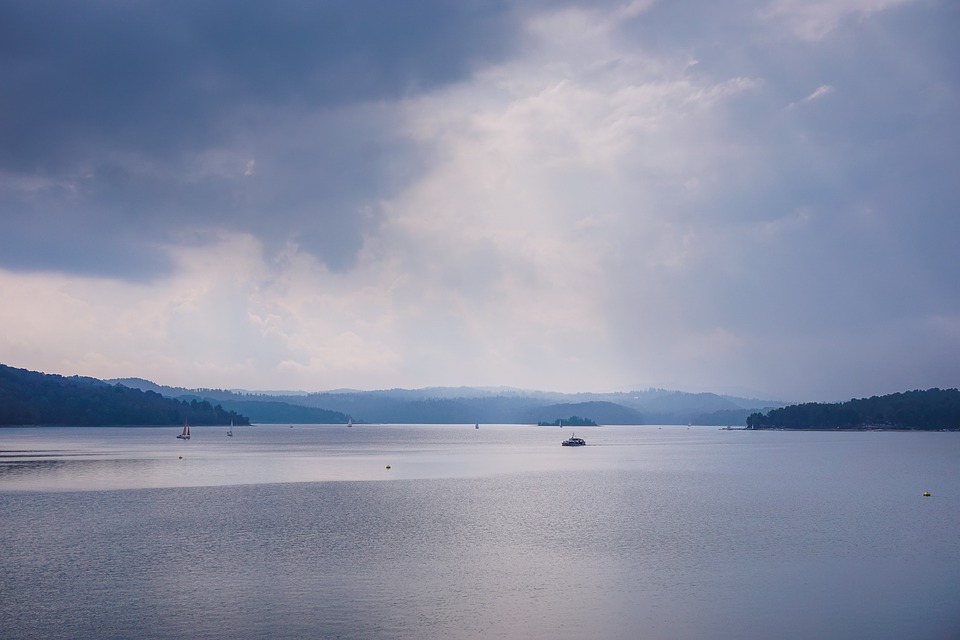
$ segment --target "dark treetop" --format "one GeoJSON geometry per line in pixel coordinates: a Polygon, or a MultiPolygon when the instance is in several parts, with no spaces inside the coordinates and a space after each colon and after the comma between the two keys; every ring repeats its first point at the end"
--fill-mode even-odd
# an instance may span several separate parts
{"type": "Polygon", "coordinates": [[[925,391],[917,390],[838,403],[807,403],[774,409],[766,413],[754,413],[747,418],[747,427],[753,429],[873,429],[878,428],[920,430],[960,430],[960,392],[956,388],[943,390],[934,388],[925,391]]]}
{"type": "Polygon", "coordinates": [[[249,425],[249,419],[235,412],[224,410],[220,405],[212,406],[209,402],[195,400],[188,402],[166,398],[155,392],[133,389],[120,385],[115,386],[92,378],[51,375],[0,365],[0,425],[28,425],[53,424],[95,426],[100,425],[152,425],[181,424],[187,421],[193,425],[249,425]]]}

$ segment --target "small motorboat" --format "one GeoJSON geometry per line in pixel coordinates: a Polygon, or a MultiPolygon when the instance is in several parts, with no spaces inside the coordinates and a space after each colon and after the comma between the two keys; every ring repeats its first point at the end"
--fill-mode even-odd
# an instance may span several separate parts
{"type": "Polygon", "coordinates": [[[581,438],[576,437],[574,433],[571,437],[561,443],[563,447],[564,446],[585,446],[586,444],[585,440],[581,438]]]}

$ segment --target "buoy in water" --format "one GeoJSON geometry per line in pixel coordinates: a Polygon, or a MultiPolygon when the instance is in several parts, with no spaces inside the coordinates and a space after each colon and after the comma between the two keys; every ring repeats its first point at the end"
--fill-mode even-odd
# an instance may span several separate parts
{"type": "Polygon", "coordinates": [[[930,497],[931,495],[932,494],[928,491],[924,491],[922,495],[925,497],[930,497]]]}
{"type": "Polygon", "coordinates": [[[178,456],[180,457],[178,458],[182,460],[182,456],[178,456]]]}
{"type": "Polygon", "coordinates": [[[390,465],[386,465],[386,469],[388,470],[392,468],[391,467],[390,465]]]}

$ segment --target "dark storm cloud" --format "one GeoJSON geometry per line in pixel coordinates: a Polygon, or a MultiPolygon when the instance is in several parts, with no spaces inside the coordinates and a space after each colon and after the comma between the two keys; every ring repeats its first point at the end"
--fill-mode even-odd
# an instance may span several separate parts
{"type": "MultiPolygon", "coordinates": [[[[243,231],[266,231],[267,242],[299,241],[334,267],[347,264],[359,242],[357,210],[388,185],[401,148],[379,113],[350,116],[354,105],[387,101],[415,94],[463,78],[478,65],[508,54],[514,40],[509,14],[501,2],[422,0],[412,2],[335,1],[319,2],[8,2],[0,5],[0,175],[6,175],[2,207],[7,226],[0,265],[100,273],[113,268],[100,261],[101,252],[57,251],[57,236],[34,229],[18,237],[14,233],[67,218],[70,227],[93,236],[87,243],[102,250],[114,242],[142,242],[147,250],[182,223],[212,223],[243,231]],[[221,172],[190,174],[189,158],[203,157],[210,149],[233,150],[221,172]],[[326,120],[313,115],[326,112],[340,114],[326,120]]],[[[138,250],[113,252],[124,263],[123,255],[137,256],[138,250]]]]}
{"type": "Polygon", "coordinates": [[[457,79],[480,62],[495,58],[509,49],[510,38],[499,3],[422,0],[415,2],[350,1],[246,3],[242,2],[8,2],[0,6],[0,72],[3,89],[2,158],[4,168],[45,167],[64,154],[81,153],[87,143],[107,139],[120,145],[163,150],[190,141],[195,144],[224,135],[220,121],[239,105],[329,107],[357,101],[396,97],[457,79]]]}

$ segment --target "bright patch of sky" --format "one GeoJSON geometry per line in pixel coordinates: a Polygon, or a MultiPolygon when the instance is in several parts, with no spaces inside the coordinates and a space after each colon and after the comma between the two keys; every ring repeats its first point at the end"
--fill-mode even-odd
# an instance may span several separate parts
{"type": "Polygon", "coordinates": [[[627,390],[652,386],[806,400],[834,400],[935,386],[955,387],[960,379],[960,127],[959,4],[946,0],[887,0],[684,2],[438,0],[244,4],[225,2],[23,2],[0,5],[0,363],[31,369],[104,378],[136,376],[178,386],[303,390],[476,385],[575,391],[627,390]]]}

